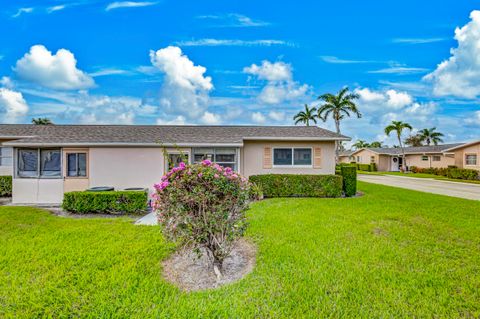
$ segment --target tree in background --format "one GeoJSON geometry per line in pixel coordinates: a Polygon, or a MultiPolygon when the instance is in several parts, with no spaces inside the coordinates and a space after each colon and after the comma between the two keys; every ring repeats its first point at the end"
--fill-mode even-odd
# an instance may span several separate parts
{"type": "Polygon", "coordinates": [[[381,143],[383,142],[377,141],[375,141],[369,144],[370,149],[371,148],[381,148],[385,146],[381,143]]]}
{"type": "Polygon", "coordinates": [[[402,156],[403,162],[402,167],[402,171],[405,171],[406,166],[407,168],[406,162],[405,151],[404,146],[402,142],[402,134],[405,129],[409,129],[411,132],[412,128],[413,127],[409,124],[401,121],[392,121],[391,124],[386,127],[385,128],[385,133],[388,137],[392,131],[396,133],[400,148],[401,148],[402,152],[402,156]]]}
{"type": "Polygon", "coordinates": [[[351,146],[353,147],[357,150],[359,149],[366,148],[370,147],[370,144],[369,144],[363,140],[358,140],[351,146]]]}
{"type": "Polygon", "coordinates": [[[412,147],[416,147],[423,146],[423,143],[421,138],[418,134],[416,135],[411,135],[407,137],[404,141],[405,145],[412,146],[412,147]]]}
{"type": "Polygon", "coordinates": [[[444,134],[436,131],[436,127],[432,127],[434,128],[427,129],[427,128],[420,130],[417,134],[422,142],[425,142],[429,147],[432,142],[434,145],[438,145],[438,143],[443,143],[443,139],[441,138],[445,135],[444,134]]]}
{"type": "MultiPolygon", "coordinates": [[[[350,117],[352,113],[358,117],[356,118],[361,118],[361,114],[358,109],[356,103],[355,105],[355,100],[359,98],[359,95],[355,93],[349,93],[348,86],[339,91],[336,95],[329,93],[324,94],[318,97],[318,99],[323,101],[323,104],[319,106],[318,111],[318,118],[322,119],[324,122],[330,117],[332,117],[334,121],[337,133],[341,135],[340,122],[345,116],[350,117]]],[[[336,161],[338,164],[339,152],[339,144],[340,143],[336,142],[336,161]]]]}
{"type": "Polygon", "coordinates": [[[54,125],[54,124],[50,119],[45,117],[46,118],[33,118],[31,122],[32,124],[37,125],[54,125]]]}
{"type": "Polygon", "coordinates": [[[293,118],[295,121],[295,125],[299,124],[297,123],[302,123],[306,125],[306,126],[310,126],[310,121],[314,122],[316,125],[317,121],[316,119],[317,117],[317,108],[315,107],[309,107],[308,104],[305,104],[305,108],[304,111],[301,111],[294,116],[293,118]]]}

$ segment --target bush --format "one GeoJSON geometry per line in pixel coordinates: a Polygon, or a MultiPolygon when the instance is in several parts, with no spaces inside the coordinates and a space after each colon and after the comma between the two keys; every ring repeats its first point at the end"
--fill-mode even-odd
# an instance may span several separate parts
{"type": "Polygon", "coordinates": [[[147,206],[148,196],[147,192],[139,191],[110,191],[100,192],[78,191],[65,193],[62,206],[66,211],[83,214],[86,213],[122,214],[135,214],[147,211],[147,206]]]}
{"type": "Polygon", "coordinates": [[[361,171],[366,171],[370,172],[377,171],[376,164],[374,163],[370,163],[372,164],[355,164],[357,165],[357,169],[361,171]]]}
{"type": "Polygon", "coordinates": [[[12,194],[12,176],[0,176],[0,197],[10,197],[12,194]]]}
{"type": "Polygon", "coordinates": [[[480,179],[480,174],[478,171],[469,169],[459,169],[454,166],[450,166],[447,168],[420,168],[413,166],[410,168],[411,172],[416,173],[421,173],[430,174],[447,177],[453,179],[476,180],[480,179]]]}
{"type": "Polygon", "coordinates": [[[157,192],[154,196],[154,208],[157,212],[159,222],[163,225],[162,229],[166,238],[175,241],[181,245],[190,247],[200,254],[202,248],[206,250],[213,263],[217,276],[221,276],[221,270],[224,259],[230,254],[233,242],[244,234],[247,224],[245,214],[250,196],[250,185],[247,180],[231,170],[205,160],[200,164],[186,165],[182,163],[163,176],[160,183],[154,185],[157,192]]]}
{"type": "Polygon", "coordinates": [[[265,197],[340,197],[342,193],[342,177],[337,175],[305,175],[283,174],[268,174],[264,175],[258,175],[250,176],[250,181],[260,186],[265,197]]]}
{"type": "Polygon", "coordinates": [[[355,196],[357,191],[357,171],[355,166],[342,166],[341,170],[341,174],[343,178],[343,191],[346,197],[348,197],[355,196]]]}

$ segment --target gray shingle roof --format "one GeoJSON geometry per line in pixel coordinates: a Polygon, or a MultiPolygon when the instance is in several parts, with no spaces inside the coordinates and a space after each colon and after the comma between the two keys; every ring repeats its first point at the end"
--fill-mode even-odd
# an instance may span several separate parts
{"type": "Polygon", "coordinates": [[[276,139],[319,140],[349,140],[349,138],[325,129],[313,126],[308,127],[304,126],[190,126],[130,125],[45,125],[17,124],[2,124],[0,128],[0,139],[10,137],[22,137],[13,141],[6,143],[12,145],[51,145],[58,144],[62,145],[121,144],[171,144],[185,145],[192,144],[240,144],[245,140],[251,139],[270,140],[276,139]]]}
{"type": "MultiPolygon", "coordinates": [[[[413,154],[434,153],[441,153],[446,150],[450,148],[458,146],[464,143],[455,143],[453,144],[431,145],[432,146],[409,147],[405,147],[405,154],[413,154]]],[[[379,154],[398,155],[402,154],[401,148],[370,148],[370,150],[379,154]]]]}

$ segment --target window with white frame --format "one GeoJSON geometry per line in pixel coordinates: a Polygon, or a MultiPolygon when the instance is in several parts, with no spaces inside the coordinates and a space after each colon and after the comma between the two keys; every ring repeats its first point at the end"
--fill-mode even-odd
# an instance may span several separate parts
{"type": "Polygon", "coordinates": [[[87,153],[85,152],[70,152],[66,154],[67,168],[66,173],[67,171],[67,177],[86,177],[87,175],[87,153]]]}
{"type": "Polygon", "coordinates": [[[477,155],[475,154],[466,154],[465,157],[465,164],[468,165],[473,165],[471,166],[477,165],[477,155]]]}
{"type": "Polygon", "coordinates": [[[236,171],[238,167],[237,150],[236,148],[193,148],[193,162],[198,163],[204,160],[209,160],[220,165],[224,167],[229,167],[236,171]]]}
{"type": "Polygon", "coordinates": [[[312,148],[273,148],[273,166],[312,166],[312,148]]]}
{"type": "Polygon", "coordinates": [[[54,178],[61,177],[61,153],[60,149],[19,149],[17,157],[17,177],[35,177],[54,178]]]}
{"type": "Polygon", "coordinates": [[[0,166],[12,166],[13,162],[13,148],[9,147],[0,147],[0,166]]]}
{"type": "Polygon", "coordinates": [[[432,161],[438,162],[441,161],[441,156],[439,155],[433,155],[432,157],[432,161]]]}
{"type": "Polygon", "coordinates": [[[361,162],[361,156],[356,156],[356,162],[359,163],[361,162]]]}

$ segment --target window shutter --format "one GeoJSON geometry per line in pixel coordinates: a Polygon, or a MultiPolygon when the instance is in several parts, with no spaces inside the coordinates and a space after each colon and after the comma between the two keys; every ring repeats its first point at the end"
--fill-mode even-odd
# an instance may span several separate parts
{"type": "Polygon", "coordinates": [[[272,148],[270,147],[264,147],[263,163],[263,167],[264,169],[268,169],[272,168],[272,148]]]}
{"type": "Polygon", "coordinates": [[[321,168],[321,148],[319,147],[314,147],[314,160],[313,167],[317,169],[321,168]]]}

